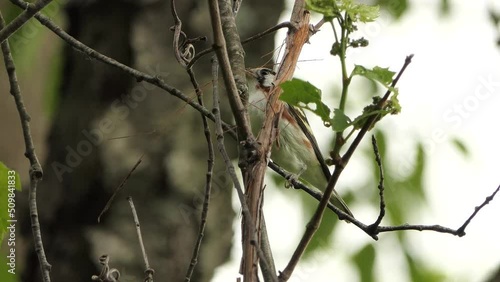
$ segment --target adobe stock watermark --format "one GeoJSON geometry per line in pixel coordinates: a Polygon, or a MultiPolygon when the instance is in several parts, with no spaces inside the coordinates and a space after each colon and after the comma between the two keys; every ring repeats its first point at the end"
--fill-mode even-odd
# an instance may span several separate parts
{"type": "MultiPolygon", "coordinates": [[[[150,91],[157,87],[145,82],[143,82],[133,87],[129,94],[122,94],[119,98],[112,102],[109,109],[117,119],[104,118],[98,122],[97,127],[90,129],[82,129],[81,134],[85,137],[73,147],[69,145],[65,147],[66,154],[63,162],[54,161],[51,165],[59,182],[61,182],[65,174],[70,173],[82,163],[83,159],[91,154],[94,148],[102,144],[105,140],[105,136],[109,135],[115,130],[118,123],[123,121],[129,116],[131,111],[137,108],[140,103],[146,99],[150,91]]],[[[161,73],[159,63],[151,73],[162,74],[166,77],[169,73],[161,73]]]]}
{"type": "MultiPolygon", "coordinates": [[[[446,125],[442,127],[435,127],[432,131],[423,141],[424,154],[432,154],[438,145],[443,143],[449,140],[449,135],[447,132],[448,129],[457,129],[463,126],[465,120],[469,118],[491,99],[496,95],[496,96],[500,95],[500,77],[497,77],[490,74],[486,76],[480,76],[477,78],[478,82],[472,93],[464,97],[461,101],[454,103],[443,111],[442,118],[446,125]]],[[[414,167],[413,161],[407,159],[407,161],[402,163],[398,166],[398,173],[409,173],[414,167]]]]}
{"type": "Polygon", "coordinates": [[[20,183],[16,183],[16,172],[13,170],[8,170],[6,178],[7,182],[5,186],[7,189],[7,198],[5,210],[7,211],[8,220],[6,220],[7,226],[7,231],[5,235],[5,238],[7,242],[7,257],[6,255],[8,270],[7,268],[7,272],[11,274],[16,274],[16,225],[17,221],[16,216],[16,203],[15,196],[16,186],[20,183]]]}

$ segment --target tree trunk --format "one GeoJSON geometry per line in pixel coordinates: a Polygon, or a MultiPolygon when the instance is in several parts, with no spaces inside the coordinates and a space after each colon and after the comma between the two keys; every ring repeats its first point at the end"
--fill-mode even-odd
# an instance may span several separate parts
{"type": "MultiPolygon", "coordinates": [[[[142,281],[144,266],[126,196],[132,196],[139,216],[146,250],[158,281],[182,281],[188,266],[198,231],[206,170],[207,150],[203,135],[200,115],[178,99],[159,89],[143,82],[137,82],[121,71],[88,58],[68,47],[64,52],[65,64],[58,106],[48,140],[48,157],[44,164],[44,179],[38,191],[38,198],[43,238],[49,261],[52,265],[52,281],[89,281],[91,276],[100,272],[98,257],[103,254],[110,255],[110,266],[120,270],[123,281],[142,281]],[[99,224],[96,218],[115,189],[143,154],[142,161],[99,224]]],[[[169,29],[173,24],[169,1],[137,1],[102,0],[98,1],[71,1],[66,10],[69,21],[69,33],[87,45],[108,56],[147,73],[160,76],[168,83],[194,98],[194,91],[185,72],[174,59],[172,48],[172,33],[169,29]]],[[[217,159],[208,221],[198,266],[191,281],[209,281],[215,268],[228,259],[232,241],[232,225],[235,213],[231,204],[232,186],[226,175],[223,162],[217,159]]],[[[243,38],[276,24],[283,1],[260,1],[244,2],[239,18],[247,21],[241,30],[243,38]]],[[[198,51],[210,47],[211,37],[208,14],[204,0],[177,1],[177,10],[183,22],[183,30],[189,37],[208,36],[208,42],[195,45],[198,51]]],[[[249,45],[247,49],[247,64],[253,67],[262,65],[269,59],[260,57],[274,50],[272,36],[249,45]]],[[[39,265],[34,250],[30,246],[23,272],[23,281],[40,281],[39,265]]],[[[208,55],[195,68],[209,107],[211,89],[208,55]]],[[[29,215],[25,213],[23,236],[30,237],[29,215]]],[[[229,107],[221,105],[227,118],[229,107]]]]}

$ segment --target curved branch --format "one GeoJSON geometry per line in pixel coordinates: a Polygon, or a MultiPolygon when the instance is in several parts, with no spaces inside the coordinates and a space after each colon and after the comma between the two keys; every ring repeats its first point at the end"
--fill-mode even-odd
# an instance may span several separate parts
{"type": "MultiPolygon", "coordinates": [[[[50,274],[51,266],[48,261],[45,253],[42,239],[41,230],[37,208],[36,193],[38,182],[42,180],[43,176],[43,172],[42,167],[35,152],[34,142],[32,137],[29,123],[31,119],[25,107],[18,82],[17,78],[15,65],[13,60],[8,41],[2,41],[1,47],[8,76],[10,85],[10,92],[14,98],[17,110],[19,114],[25,145],[25,156],[29,159],[30,163],[29,173],[30,178],[29,206],[31,221],[31,226],[33,234],[35,250],[39,260],[42,276],[44,282],[50,282],[50,274]]],[[[4,30],[5,22],[0,12],[0,29],[4,30]]]]}

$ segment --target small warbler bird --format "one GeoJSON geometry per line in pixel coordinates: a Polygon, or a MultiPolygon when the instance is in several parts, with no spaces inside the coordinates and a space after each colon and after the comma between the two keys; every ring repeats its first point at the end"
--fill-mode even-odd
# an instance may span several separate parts
{"type": "MultiPolygon", "coordinates": [[[[285,103],[284,108],[279,123],[279,134],[277,142],[273,146],[271,154],[271,159],[287,171],[298,176],[302,180],[310,184],[321,191],[325,190],[331,174],[326,164],[304,114],[301,109],[295,107],[285,103]]],[[[271,89],[275,86],[274,83],[276,73],[273,70],[265,68],[256,68],[248,70],[249,76],[248,82],[249,92],[249,102],[248,109],[253,129],[256,133],[262,127],[265,116],[266,107],[271,89]]],[[[331,197],[331,203],[349,215],[353,216],[347,206],[338,193],[334,190],[331,197]]]]}

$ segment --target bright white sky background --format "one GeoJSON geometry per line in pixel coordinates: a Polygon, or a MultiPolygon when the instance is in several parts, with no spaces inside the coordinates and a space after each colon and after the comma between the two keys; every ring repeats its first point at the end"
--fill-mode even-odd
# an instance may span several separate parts
{"type": "MultiPolygon", "coordinates": [[[[426,169],[426,187],[430,203],[428,209],[407,221],[416,224],[438,224],[457,228],[470,214],[500,183],[500,48],[495,46],[496,33],[488,19],[487,8],[494,5],[500,10],[500,4],[493,1],[449,1],[453,9],[447,19],[438,16],[438,0],[413,1],[409,13],[399,22],[391,23],[389,17],[383,14],[377,22],[360,27],[360,31],[370,42],[369,46],[349,55],[350,62],[371,67],[377,65],[398,71],[407,54],[415,54],[413,61],[398,84],[403,111],[399,115],[385,118],[378,126],[390,131],[391,158],[399,165],[412,158],[416,140],[425,140],[428,163],[426,169]],[[470,157],[465,158],[448,141],[455,137],[462,139],[470,150],[470,157]]],[[[448,281],[484,281],[500,264],[500,194],[496,199],[483,209],[466,230],[467,236],[460,238],[440,233],[409,231],[417,253],[421,254],[432,265],[445,272],[448,281]]],[[[345,262],[345,255],[356,251],[371,239],[354,226],[341,224],[332,249],[325,253],[317,253],[310,261],[300,263],[291,281],[360,281],[356,271],[345,262]],[[339,249],[334,248],[338,244],[344,245],[339,249]]],[[[303,232],[306,219],[301,214],[299,200],[274,191],[274,186],[266,190],[266,219],[277,267],[283,269],[303,232]]],[[[326,24],[304,49],[300,60],[315,60],[301,63],[294,75],[308,81],[322,89],[332,89],[331,73],[338,71],[337,60],[328,54],[333,40],[331,30],[326,24]]],[[[388,252],[376,258],[378,281],[408,281],[397,250],[391,250],[392,241],[382,234],[377,246],[384,246],[388,252]]],[[[237,231],[231,262],[219,268],[213,281],[236,281],[241,253],[239,223],[238,218],[234,226],[237,231]]],[[[344,183],[362,183],[363,168],[354,159],[342,177],[344,183]]],[[[354,205],[350,207],[358,218],[371,222],[378,212],[354,205]]],[[[283,32],[275,37],[278,45],[285,36],[283,32]]],[[[289,12],[283,12],[282,21],[288,20],[289,12]]],[[[319,123],[316,132],[323,129],[319,123]]],[[[239,211],[239,204],[235,203],[235,208],[239,211]]]]}

